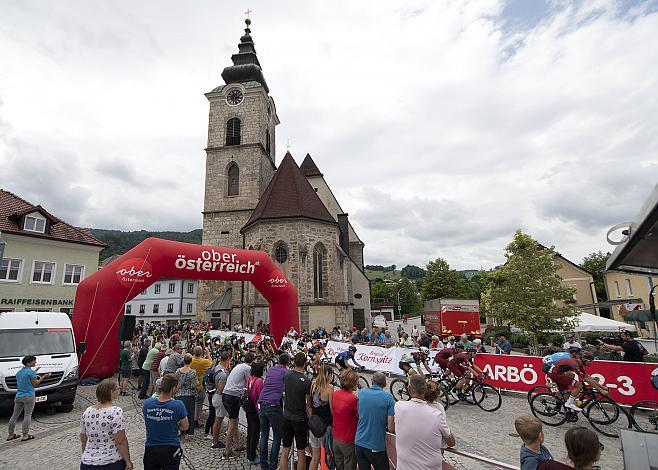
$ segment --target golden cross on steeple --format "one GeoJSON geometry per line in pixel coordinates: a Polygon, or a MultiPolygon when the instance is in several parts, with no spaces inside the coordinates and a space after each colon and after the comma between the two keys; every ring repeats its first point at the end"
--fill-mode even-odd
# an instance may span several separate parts
{"type": "Polygon", "coordinates": [[[252,9],[251,11],[249,8],[245,11],[246,19],[250,19],[249,15],[252,13],[252,9]]]}

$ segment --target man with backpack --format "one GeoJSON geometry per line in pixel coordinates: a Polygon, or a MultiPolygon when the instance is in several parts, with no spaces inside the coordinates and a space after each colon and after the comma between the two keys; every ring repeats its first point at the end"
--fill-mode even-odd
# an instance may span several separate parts
{"type": "Polygon", "coordinates": [[[648,352],[640,343],[633,339],[630,331],[626,330],[619,334],[623,344],[619,346],[605,343],[598,339],[599,344],[605,349],[617,351],[624,353],[623,360],[629,362],[644,362],[644,355],[648,354],[648,352]]]}
{"type": "Polygon", "coordinates": [[[204,386],[211,397],[209,399],[215,409],[215,419],[212,430],[212,449],[218,449],[226,447],[219,439],[222,423],[224,418],[228,418],[228,414],[222,402],[222,395],[227,381],[230,356],[229,352],[225,351],[220,354],[219,364],[217,364],[204,375],[204,386]],[[214,390],[211,388],[214,382],[214,390]]]}

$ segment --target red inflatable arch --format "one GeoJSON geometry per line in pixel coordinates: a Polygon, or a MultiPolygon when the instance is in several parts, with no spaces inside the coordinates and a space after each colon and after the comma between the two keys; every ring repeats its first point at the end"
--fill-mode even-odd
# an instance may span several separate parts
{"type": "Polygon", "coordinates": [[[124,314],[124,304],[160,278],[179,278],[209,280],[250,281],[270,304],[270,327],[275,338],[283,337],[287,328],[292,325],[299,331],[298,301],[297,290],[287,279],[265,252],[199,245],[149,238],[110,264],[82,281],[77,289],[74,307],[73,324],[76,341],[86,343],[86,351],[80,358],[79,377],[110,377],[116,372],[119,350],[118,331],[121,318],[124,314]]]}

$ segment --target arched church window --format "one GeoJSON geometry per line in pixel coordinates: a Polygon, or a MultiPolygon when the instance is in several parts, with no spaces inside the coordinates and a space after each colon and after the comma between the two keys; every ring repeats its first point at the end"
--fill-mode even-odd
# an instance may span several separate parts
{"type": "Polygon", "coordinates": [[[284,242],[278,242],[275,246],[274,252],[274,256],[276,261],[281,264],[286,262],[288,258],[288,250],[284,242]]]}
{"type": "Polygon", "coordinates": [[[236,164],[232,164],[228,170],[228,187],[227,196],[237,196],[239,193],[239,168],[236,164]]]}
{"type": "Polygon", "coordinates": [[[227,121],[226,132],[226,146],[236,145],[240,145],[241,141],[241,122],[239,118],[232,118],[227,121]]]}
{"type": "Polygon", "coordinates": [[[314,292],[314,298],[321,299],[326,297],[326,281],[325,277],[327,273],[327,267],[326,250],[322,244],[318,243],[315,247],[313,253],[313,270],[314,292]]]}
{"type": "Polygon", "coordinates": [[[271,150],[270,135],[269,129],[267,129],[266,132],[266,152],[269,156],[271,150]]]}

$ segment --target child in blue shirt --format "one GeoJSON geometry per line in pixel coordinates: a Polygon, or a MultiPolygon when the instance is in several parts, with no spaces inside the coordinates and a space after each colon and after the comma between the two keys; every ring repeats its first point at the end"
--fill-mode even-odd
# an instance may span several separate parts
{"type": "Polygon", "coordinates": [[[524,442],[520,450],[520,460],[521,470],[536,470],[539,462],[546,460],[552,460],[553,458],[549,450],[543,445],[544,437],[541,423],[536,417],[528,415],[521,415],[515,419],[514,423],[516,431],[524,442]]]}

